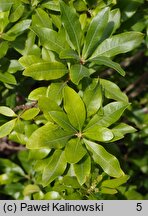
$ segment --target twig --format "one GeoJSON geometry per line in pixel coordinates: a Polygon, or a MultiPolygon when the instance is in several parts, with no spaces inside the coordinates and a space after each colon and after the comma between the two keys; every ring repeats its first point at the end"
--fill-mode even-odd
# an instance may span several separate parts
{"type": "Polygon", "coordinates": [[[15,112],[21,110],[26,110],[31,108],[36,107],[37,103],[37,101],[34,101],[28,104],[25,104],[17,106],[12,110],[15,112]]]}
{"type": "Polygon", "coordinates": [[[21,145],[17,146],[11,145],[9,143],[3,142],[1,143],[0,144],[0,152],[4,152],[2,151],[6,150],[19,151],[27,149],[25,147],[21,145]]]}

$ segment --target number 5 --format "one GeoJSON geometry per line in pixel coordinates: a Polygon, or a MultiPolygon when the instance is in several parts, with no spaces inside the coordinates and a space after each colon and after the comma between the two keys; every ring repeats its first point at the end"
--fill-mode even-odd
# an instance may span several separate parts
{"type": "Polygon", "coordinates": [[[142,203],[137,203],[137,208],[136,209],[137,211],[141,211],[142,209],[142,203]]]}

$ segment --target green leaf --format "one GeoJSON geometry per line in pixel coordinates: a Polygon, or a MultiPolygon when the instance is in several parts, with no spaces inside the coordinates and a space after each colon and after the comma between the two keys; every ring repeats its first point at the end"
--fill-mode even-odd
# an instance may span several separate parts
{"type": "Polygon", "coordinates": [[[55,191],[50,191],[48,192],[44,195],[43,200],[60,200],[61,198],[60,193],[59,193],[55,191]]]}
{"type": "Polygon", "coordinates": [[[127,134],[128,133],[132,133],[136,132],[136,129],[133,127],[124,123],[121,123],[119,124],[112,129],[113,131],[116,130],[122,134],[123,135],[127,134]]]}
{"type": "Polygon", "coordinates": [[[82,35],[81,25],[80,24],[79,19],[74,9],[68,6],[62,1],[60,1],[61,18],[65,29],[66,29],[68,35],[71,42],[80,55],[80,51],[82,35]]]}
{"type": "Polygon", "coordinates": [[[8,1],[4,0],[1,0],[0,3],[0,12],[5,11],[11,10],[9,9],[11,8],[13,3],[12,0],[6,0],[8,1]]]}
{"type": "Polygon", "coordinates": [[[65,65],[59,62],[42,62],[40,63],[41,62],[34,64],[28,67],[24,70],[23,75],[32,77],[33,79],[38,80],[52,80],[60,78],[65,75],[68,71],[65,65]]]}
{"type": "Polygon", "coordinates": [[[79,163],[75,164],[74,165],[74,171],[78,181],[80,185],[83,185],[87,180],[90,175],[91,167],[91,158],[88,156],[84,157],[79,163]]]}
{"type": "Polygon", "coordinates": [[[40,97],[45,96],[46,96],[47,87],[39,87],[37,88],[32,91],[31,92],[28,97],[29,100],[38,100],[40,97]]]}
{"type": "Polygon", "coordinates": [[[13,110],[8,107],[4,106],[0,106],[0,114],[10,117],[15,117],[16,115],[13,110]]]}
{"type": "Polygon", "coordinates": [[[68,117],[67,116],[64,112],[56,111],[49,111],[49,113],[51,117],[54,121],[55,122],[61,127],[64,129],[64,130],[73,132],[75,134],[77,132],[74,127],[73,127],[69,121],[68,117]]]}
{"type": "Polygon", "coordinates": [[[14,38],[19,35],[21,34],[30,27],[31,21],[30,19],[25,19],[27,20],[23,20],[19,22],[18,22],[8,31],[7,31],[6,35],[8,35],[10,37],[14,37],[14,38]]]}
{"type": "Polygon", "coordinates": [[[124,175],[123,171],[121,170],[119,162],[116,157],[106,151],[103,146],[100,145],[88,140],[84,139],[84,141],[88,150],[92,153],[93,160],[98,164],[99,164],[104,171],[105,172],[110,176],[118,178],[124,175]]]}
{"type": "Polygon", "coordinates": [[[63,93],[64,95],[64,108],[68,116],[69,120],[74,127],[80,131],[81,131],[82,128],[85,120],[86,114],[85,107],[83,102],[79,95],[71,88],[67,86],[64,89],[63,93]]]}
{"type": "Polygon", "coordinates": [[[103,35],[101,41],[103,41],[107,38],[108,38],[112,35],[113,35],[114,32],[119,28],[120,24],[121,14],[119,9],[117,8],[115,9],[111,11],[110,10],[109,16],[108,23],[105,30],[103,35]]]}
{"type": "Polygon", "coordinates": [[[15,76],[7,72],[3,73],[0,72],[0,81],[4,83],[15,85],[17,84],[16,81],[15,77],[13,77],[15,76]]]}
{"type": "Polygon", "coordinates": [[[74,138],[76,139],[72,139],[66,144],[65,151],[65,156],[68,163],[76,163],[80,161],[87,152],[83,146],[82,147],[82,143],[80,139],[78,138],[74,138]]]}
{"type": "Polygon", "coordinates": [[[11,61],[10,59],[10,63],[7,71],[8,72],[12,74],[17,72],[18,71],[24,70],[23,69],[22,65],[17,61],[19,60],[16,60],[12,59],[11,61]]]}
{"type": "Polygon", "coordinates": [[[24,196],[27,196],[40,191],[40,189],[38,185],[30,184],[26,186],[25,187],[23,193],[24,196]]]}
{"type": "Polygon", "coordinates": [[[98,111],[102,104],[102,90],[100,85],[98,84],[94,86],[93,82],[92,84],[88,86],[84,92],[83,97],[83,99],[85,103],[87,111],[87,117],[89,117],[94,114],[98,111]]]}
{"type": "Polygon", "coordinates": [[[93,127],[94,127],[94,125],[102,126],[107,127],[108,127],[117,121],[121,116],[124,111],[129,105],[129,104],[122,102],[112,102],[108,104],[103,108],[103,115],[100,115],[96,114],[90,121],[86,127],[86,129],[93,127]]]}
{"type": "Polygon", "coordinates": [[[90,139],[102,142],[106,142],[112,140],[113,136],[114,136],[111,130],[107,128],[101,126],[95,125],[91,127],[85,130],[85,128],[83,134],[83,135],[90,139]]]}
{"type": "Polygon", "coordinates": [[[35,25],[48,28],[52,28],[52,24],[51,20],[46,12],[41,8],[37,8],[36,10],[36,14],[32,16],[32,25],[35,26],[35,25]]]}
{"type": "Polygon", "coordinates": [[[9,133],[10,135],[10,133],[13,129],[15,125],[17,119],[12,119],[14,120],[9,121],[1,126],[0,127],[0,138],[7,136],[9,133]]]}
{"type": "Polygon", "coordinates": [[[75,60],[80,61],[80,59],[78,55],[74,50],[70,49],[66,49],[60,52],[60,58],[63,59],[77,59],[75,60]]]}
{"type": "Polygon", "coordinates": [[[112,188],[116,188],[125,183],[126,183],[129,178],[129,176],[128,175],[124,175],[116,179],[112,179],[103,181],[101,185],[103,187],[112,188]]]}
{"type": "Polygon", "coordinates": [[[5,56],[8,50],[9,46],[7,41],[4,41],[0,43],[0,59],[5,56]]]}
{"type": "Polygon", "coordinates": [[[63,93],[63,89],[65,85],[66,84],[61,82],[57,83],[57,82],[55,83],[51,83],[48,88],[47,91],[47,96],[52,100],[53,100],[59,105],[61,104],[63,96],[62,91],[63,93]]]}
{"type": "Polygon", "coordinates": [[[42,183],[44,187],[48,185],[54,180],[61,175],[62,175],[66,168],[67,164],[65,157],[65,153],[61,150],[56,150],[52,156],[52,158],[43,171],[42,179],[42,183]]]}
{"type": "Polygon", "coordinates": [[[105,79],[100,79],[100,83],[102,86],[105,92],[105,97],[110,98],[108,99],[113,99],[118,101],[122,101],[126,103],[128,102],[128,98],[125,93],[122,92],[118,86],[114,83],[105,79]]]}
{"type": "Polygon", "coordinates": [[[50,98],[43,96],[39,98],[38,101],[38,105],[41,111],[45,112],[58,111],[62,111],[61,107],[59,106],[58,105],[55,101],[50,99],[50,98]]]}
{"type": "Polygon", "coordinates": [[[102,187],[100,191],[102,194],[111,194],[112,195],[117,193],[119,192],[115,189],[107,188],[102,187]]]}
{"type": "Polygon", "coordinates": [[[106,7],[106,8],[100,11],[92,20],[88,28],[85,41],[83,50],[82,55],[84,59],[85,59],[92,54],[92,53],[96,47],[98,45],[101,38],[104,30],[105,30],[107,23],[109,15],[109,8],[106,7]]]}
{"type": "Polygon", "coordinates": [[[31,108],[23,112],[20,116],[21,118],[25,120],[30,120],[35,118],[33,117],[35,117],[39,114],[40,110],[39,108],[31,108]]]}
{"type": "Polygon", "coordinates": [[[47,2],[42,4],[42,7],[46,8],[50,10],[52,10],[58,12],[60,11],[59,2],[57,1],[49,1],[47,2]]]}
{"type": "Polygon", "coordinates": [[[97,48],[91,57],[91,59],[96,57],[101,56],[111,57],[117,55],[121,53],[125,53],[130,51],[137,47],[142,41],[143,39],[143,34],[138,32],[127,32],[123,33],[120,33],[122,34],[115,35],[103,41],[97,48]]]}
{"type": "Polygon", "coordinates": [[[38,149],[47,148],[51,149],[52,148],[57,149],[57,148],[59,149],[64,147],[69,139],[73,134],[72,132],[68,132],[63,130],[56,126],[50,123],[47,123],[47,124],[41,127],[34,132],[33,133],[30,137],[27,143],[27,148],[32,149],[38,149]]]}
{"type": "Polygon", "coordinates": [[[39,63],[43,63],[44,61],[39,57],[35,55],[26,55],[22,56],[19,60],[20,64],[26,68],[27,67],[31,66],[31,65],[39,63]]]}
{"type": "Polygon", "coordinates": [[[36,160],[40,160],[46,157],[47,157],[47,156],[50,152],[52,150],[49,149],[43,148],[41,149],[29,150],[29,154],[28,159],[30,160],[31,159],[36,160]]]}
{"type": "Polygon", "coordinates": [[[74,64],[76,65],[72,65],[70,69],[70,78],[73,83],[77,85],[79,84],[80,80],[84,78],[85,77],[89,77],[90,73],[89,74],[89,69],[84,66],[80,64],[74,64]]]}
{"type": "Polygon", "coordinates": [[[31,27],[31,28],[40,39],[40,41],[42,45],[43,46],[48,49],[54,51],[59,54],[61,51],[65,49],[65,46],[66,40],[65,38],[65,43],[62,43],[61,38],[60,38],[58,33],[55,31],[51,29],[43,27],[38,26],[35,26],[31,27]]]}
{"type": "Polygon", "coordinates": [[[125,76],[125,72],[118,63],[114,62],[109,58],[104,56],[99,56],[97,57],[89,60],[92,62],[98,65],[104,65],[111,68],[115,70],[120,74],[123,76],[125,76]]]}
{"type": "Polygon", "coordinates": [[[15,10],[11,13],[9,18],[10,22],[15,22],[19,20],[23,14],[24,13],[24,9],[25,9],[24,5],[23,5],[19,3],[17,4],[16,5],[15,10]]]}

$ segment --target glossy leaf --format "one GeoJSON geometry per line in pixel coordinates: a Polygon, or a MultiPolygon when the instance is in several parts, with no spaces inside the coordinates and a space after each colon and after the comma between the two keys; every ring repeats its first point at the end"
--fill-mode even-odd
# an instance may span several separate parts
{"type": "Polygon", "coordinates": [[[80,161],[87,152],[83,146],[82,147],[82,143],[80,139],[78,138],[74,138],[76,139],[72,139],[66,144],[65,151],[65,156],[68,163],[76,163],[80,161]]]}
{"type": "Polygon", "coordinates": [[[0,138],[7,136],[9,133],[10,135],[10,133],[13,129],[15,125],[16,121],[16,119],[12,119],[14,120],[9,121],[4,124],[0,126],[0,138]]]}
{"type": "Polygon", "coordinates": [[[59,54],[63,49],[64,51],[65,46],[64,45],[61,41],[59,36],[57,32],[51,29],[43,27],[37,26],[33,26],[31,29],[37,34],[40,39],[42,45],[46,48],[53,51],[57,52],[59,54]]]}
{"type": "Polygon", "coordinates": [[[79,95],[71,88],[67,86],[64,89],[63,93],[64,95],[64,108],[68,116],[69,120],[74,127],[80,131],[81,131],[83,125],[85,120],[86,114],[85,107],[83,102],[79,95]]]}
{"type": "Polygon", "coordinates": [[[44,195],[43,200],[60,200],[61,198],[60,193],[59,193],[56,191],[50,191],[48,192],[44,195]]]}
{"type": "Polygon", "coordinates": [[[61,175],[62,175],[66,168],[67,164],[65,157],[65,153],[60,150],[56,150],[52,156],[52,157],[51,161],[47,164],[47,166],[43,171],[42,179],[42,183],[45,187],[46,186],[52,182],[54,180],[61,175]]]}
{"type": "Polygon", "coordinates": [[[75,59],[79,61],[80,61],[80,59],[78,55],[74,50],[70,49],[66,49],[60,52],[60,58],[63,59],[75,59]]]}
{"type": "Polygon", "coordinates": [[[76,65],[72,65],[70,69],[70,78],[73,83],[77,85],[79,84],[80,80],[81,80],[85,77],[89,77],[90,73],[89,75],[89,71],[88,68],[87,68],[84,66],[80,64],[74,64],[76,65]]]}
{"type": "Polygon", "coordinates": [[[112,10],[111,10],[109,14],[108,24],[107,25],[105,29],[104,33],[102,37],[102,41],[104,41],[104,40],[112,35],[113,35],[114,32],[119,28],[120,24],[121,14],[119,9],[117,8],[112,10]]]}
{"type": "Polygon", "coordinates": [[[68,131],[70,131],[74,134],[77,132],[74,127],[73,127],[69,121],[68,117],[67,116],[64,112],[56,111],[49,111],[49,113],[51,117],[54,121],[55,122],[61,127],[65,130],[68,131]]]}
{"type": "Polygon", "coordinates": [[[132,133],[136,132],[136,129],[133,127],[124,123],[121,123],[119,124],[112,129],[112,130],[116,130],[123,134],[124,135],[128,133],[132,133]]]}
{"type": "Polygon", "coordinates": [[[19,60],[20,64],[26,68],[27,67],[31,66],[31,65],[39,63],[43,63],[44,61],[39,57],[35,55],[26,55],[22,56],[19,60]]]}
{"type": "Polygon", "coordinates": [[[3,73],[0,72],[0,81],[4,83],[15,85],[17,84],[16,80],[14,76],[14,75],[11,74],[7,72],[3,73]]]}
{"type": "Polygon", "coordinates": [[[7,1],[5,0],[1,0],[0,5],[0,12],[5,11],[11,10],[10,9],[13,3],[12,0],[7,0],[7,1]]]}
{"type": "Polygon", "coordinates": [[[19,20],[22,15],[23,15],[24,11],[25,8],[23,4],[18,3],[16,7],[15,8],[15,9],[10,15],[9,19],[11,22],[15,22],[19,20]]]}
{"type": "Polygon", "coordinates": [[[102,187],[100,191],[102,194],[111,194],[112,195],[117,193],[119,192],[115,189],[102,187]]]}
{"type": "Polygon", "coordinates": [[[23,75],[32,77],[33,78],[36,80],[52,80],[60,78],[66,74],[68,72],[66,66],[63,64],[59,62],[46,62],[40,63],[41,62],[34,64],[28,67],[24,70],[23,75]]]}
{"type": "Polygon", "coordinates": [[[17,23],[8,31],[7,32],[6,34],[10,37],[15,37],[19,35],[29,28],[30,24],[31,24],[31,20],[27,19],[25,20],[23,20],[17,23]]]}
{"type": "Polygon", "coordinates": [[[104,180],[101,185],[101,186],[109,188],[116,188],[125,183],[126,183],[129,178],[129,176],[128,175],[124,175],[116,179],[114,179],[104,180]]]}
{"type": "Polygon", "coordinates": [[[99,57],[97,56],[102,56],[111,57],[117,55],[121,53],[125,53],[130,51],[135,48],[142,42],[143,38],[143,34],[138,32],[126,32],[124,33],[120,33],[122,34],[115,35],[103,41],[97,48],[91,57],[92,58],[99,57]]]}
{"type": "Polygon", "coordinates": [[[22,113],[20,117],[25,120],[29,120],[34,119],[34,117],[38,115],[40,111],[40,109],[38,108],[31,108],[27,110],[22,113]]]}
{"type": "Polygon", "coordinates": [[[61,107],[57,105],[57,103],[53,100],[50,99],[50,98],[43,96],[39,98],[38,101],[38,105],[41,111],[45,112],[58,111],[62,111],[61,107]]]}
{"type": "Polygon", "coordinates": [[[27,143],[27,148],[32,149],[36,149],[47,148],[51,149],[52,148],[56,149],[63,148],[66,144],[66,143],[73,134],[70,132],[65,131],[54,125],[50,123],[47,123],[47,124],[41,127],[34,132],[33,133],[30,137],[27,143]]]}
{"type": "Polygon", "coordinates": [[[82,185],[86,182],[89,177],[91,169],[91,158],[88,156],[84,157],[79,163],[75,164],[74,165],[74,171],[78,181],[80,185],[82,185]]]}
{"type": "Polygon", "coordinates": [[[103,127],[108,127],[114,123],[120,118],[124,111],[129,105],[129,104],[122,102],[112,102],[108,104],[103,108],[103,115],[98,115],[96,114],[90,121],[86,127],[87,129],[93,127],[95,126],[93,125],[103,126],[101,127],[105,126],[103,127]]]}
{"type": "Polygon", "coordinates": [[[100,145],[88,140],[84,139],[84,141],[88,150],[92,153],[93,160],[98,164],[101,166],[104,171],[105,172],[109,175],[113,177],[119,178],[120,177],[124,175],[123,171],[121,170],[119,162],[116,157],[106,151],[103,146],[100,145]]]}
{"type": "Polygon", "coordinates": [[[59,2],[57,1],[49,1],[47,2],[42,4],[42,7],[46,8],[50,10],[52,10],[58,12],[60,11],[59,2]]]}
{"type": "Polygon", "coordinates": [[[106,142],[111,140],[113,137],[114,136],[111,130],[107,128],[101,126],[95,125],[91,127],[85,130],[85,128],[83,134],[83,135],[90,139],[102,142],[106,142]]]}
{"type": "Polygon", "coordinates": [[[109,8],[106,7],[106,8],[100,11],[92,20],[88,28],[85,41],[82,55],[85,60],[91,53],[92,55],[92,53],[96,47],[98,45],[101,38],[104,30],[105,30],[107,24],[109,13],[109,8]]]}
{"type": "Polygon", "coordinates": [[[52,28],[52,25],[51,20],[46,12],[41,8],[37,8],[36,11],[36,15],[35,13],[32,17],[32,23],[33,27],[35,25],[43,27],[52,28]]]}
{"type": "Polygon", "coordinates": [[[5,56],[8,50],[9,46],[8,47],[8,42],[6,41],[4,41],[0,43],[0,58],[1,58],[5,56]]]}
{"type": "Polygon", "coordinates": [[[125,93],[122,92],[118,86],[114,83],[108,80],[102,79],[100,79],[100,83],[102,86],[105,92],[105,96],[110,99],[113,99],[118,101],[122,101],[126,103],[128,102],[128,98],[125,93]]]}
{"type": "Polygon", "coordinates": [[[52,100],[53,100],[59,105],[61,104],[63,96],[62,91],[63,93],[63,89],[65,85],[65,83],[55,82],[57,83],[51,83],[48,88],[47,91],[47,96],[52,100]]]}
{"type": "Polygon", "coordinates": [[[15,117],[16,115],[13,110],[8,107],[4,106],[0,106],[0,114],[10,117],[15,117]]]}
{"type": "Polygon", "coordinates": [[[91,63],[92,62],[98,65],[104,65],[111,68],[115,70],[120,74],[123,76],[125,76],[125,72],[118,63],[114,62],[109,58],[105,56],[101,56],[91,59],[91,63]]]}
{"type": "Polygon", "coordinates": [[[38,185],[30,184],[25,187],[23,192],[24,196],[27,196],[40,191],[40,189],[38,185]]]}
{"type": "Polygon", "coordinates": [[[88,86],[84,92],[83,97],[83,99],[85,103],[87,111],[87,117],[89,117],[94,114],[98,111],[102,104],[102,90],[100,85],[99,84],[95,84],[95,87],[94,84],[93,84],[89,86],[88,86]]]}
{"type": "Polygon", "coordinates": [[[29,153],[28,159],[31,160],[29,159],[40,160],[44,158],[47,157],[47,156],[50,152],[52,150],[49,149],[44,148],[40,149],[30,150],[29,153]]]}
{"type": "Polygon", "coordinates": [[[37,88],[32,91],[31,92],[28,97],[29,100],[38,100],[40,97],[45,96],[46,96],[47,87],[40,87],[38,88],[37,88]]]}
{"type": "Polygon", "coordinates": [[[65,29],[66,29],[68,35],[71,42],[75,48],[78,52],[80,54],[81,41],[82,37],[82,32],[80,23],[78,17],[76,13],[72,8],[68,6],[62,1],[60,1],[61,18],[63,24],[65,29]]]}

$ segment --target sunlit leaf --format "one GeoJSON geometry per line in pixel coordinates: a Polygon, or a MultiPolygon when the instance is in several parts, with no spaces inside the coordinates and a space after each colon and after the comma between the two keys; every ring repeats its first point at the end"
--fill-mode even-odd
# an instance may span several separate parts
{"type": "Polygon", "coordinates": [[[0,126],[0,138],[7,136],[9,133],[10,135],[10,133],[13,129],[15,125],[16,121],[16,119],[12,119],[14,120],[9,121],[4,124],[0,126]]]}
{"type": "Polygon", "coordinates": [[[43,170],[42,181],[43,185],[46,186],[52,182],[54,180],[61,175],[62,175],[66,168],[67,164],[65,157],[65,153],[60,150],[56,150],[52,156],[52,157],[51,161],[47,164],[47,167],[43,170]]]}
{"type": "Polygon", "coordinates": [[[83,125],[85,120],[86,114],[85,107],[83,102],[79,95],[71,88],[67,86],[64,89],[64,108],[68,116],[69,120],[74,127],[80,131],[81,131],[83,125]]]}
{"type": "Polygon", "coordinates": [[[44,62],[40,63],[41,62],[34,64],[28,67],[24,70],[23,75],[31,77],[35,79],[36,80],[52,80],[60,78],[66,74],[68,72],[66,66],[63,64],[59,62],[44,62]]]}
{"type": "Polygon", "coordinates": [[[88,149],[92,154],[92,157],[95,162],[101,166],[104,171],[105,172],[109,175],[113,177],[119,178],[120,177],[124,175],[123,171],[121,170],[119,162],[116,157],[106,151],[104,147],[91,141],[84,139],[85,144],[88,149]]]}
{"type": "Polygon", "coordinates": [[[91,158],[88,156],[84,157],[79,163],[74,164],[74,168],[75,174],[79,183],[81,184],[79,185],[83,185],[87,180],[90,174],[91,168],[91,158]]]}
{"type": "Polygon", "coordinates": [[[27,148],[32,149],[50,148],[49,149],[53,148],[55,149],[64,147],[71,136],[73,135],[72,132],[68,132],[63,130],[56,126],[50,123],[47,123],[47,124],[41,127],[34,132],[33,133],[30,137],[27,143],[27,148]]]}
{"type": "Polygon", "coordinates": [[[80,139],[78,138],[74,138],[76,139],[72,139],[66,144],[65,151],[65,156],[68,163],[75,163],[79,162],[86,153],[87,152],[83,146],[82,147],[82,143],[80,139]]]}
{"type": "Polygon", "coordinates": [[[130,51],[135,48],[142,42],[143,38],[143,34],[138,32],[127,32],[123,33],[120,34],[116,35],[115,35],[103,41],[97,48],[91,57],[92,58],[96,57],[101,56],[111,57],[117,55],[121,53],[125,53],[130,51]]]}
{"type": "Polygon", "coordinates": [[[82,33],[81,26],[79,21],[78,16],[74,10],[74,9],[68,6],[62,1],[60,1],[61,18],[63,24],[65,29],[66,29],[68,35],[71,42],[74,46],[75,48],[78,52],[80,54],[81,41],[82,37],[82,33]]]}

